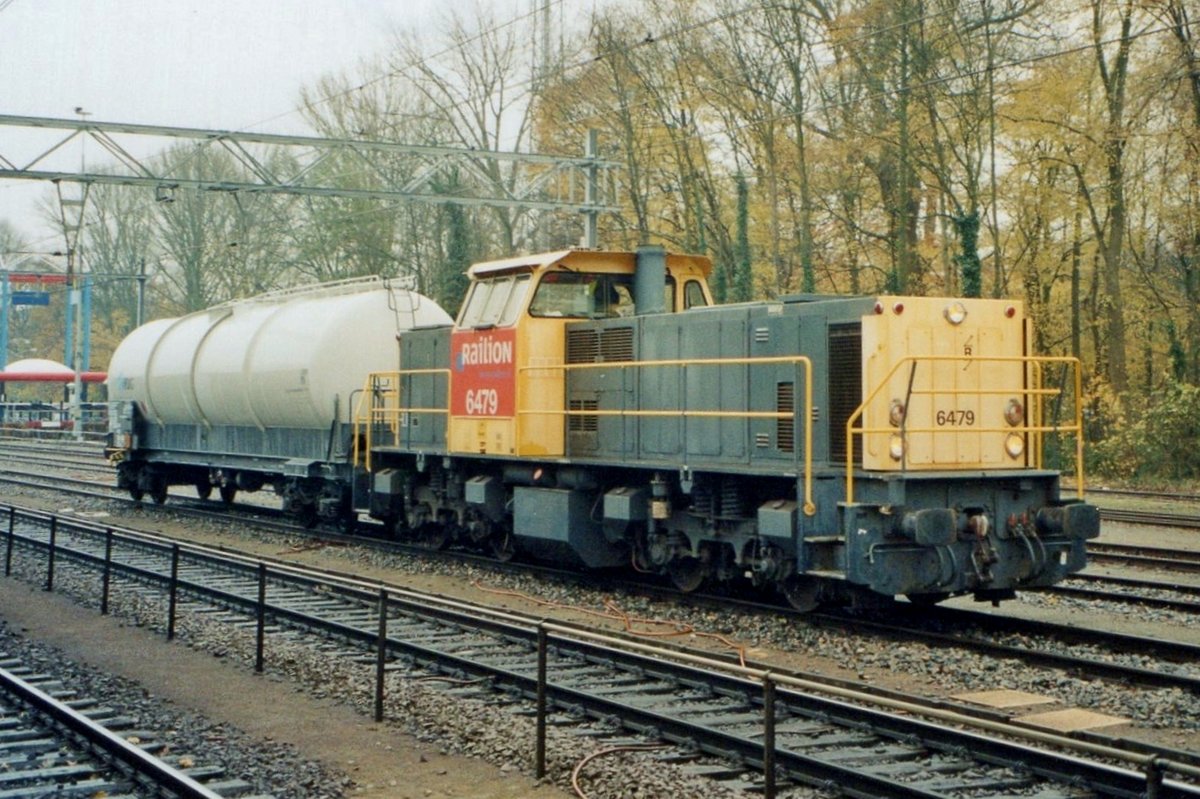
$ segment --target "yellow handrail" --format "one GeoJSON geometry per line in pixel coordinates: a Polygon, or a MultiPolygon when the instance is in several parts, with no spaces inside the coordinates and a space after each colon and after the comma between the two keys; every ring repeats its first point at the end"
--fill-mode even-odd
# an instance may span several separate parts
{"type": "MultiPolygon", "coordinates": [[[[526,366],[518,370],[523,372],[540,371],[579,371],[595,369],[670,367],[721,366],[783,364],[802,366],[804,370],[804,454],[802,467],[804,487],[803,512],[809,516],[815,515],[816,509],[812,494],[812,362],[807,356],[773,356],[767,357],[650,360],[526,366]]],[[[518,415],[594,416],[712,418],[765,419],[795,419],[795,412],[745,411],[637,410],[572,410],[564,409],[517,410],[518,415]]]]}
{"type": "Polygon", "coordinates": [[[449,368],[427,368],[368,373],[355,413],[353,442],[353,461],[356,466],[363,465],[368,472],[372,471],[372,456],[374,429],[377,424],[386,424],[392,432],[394,439],[398,444],[402,417],[406,414],[433,414],[448,415],[449,408],[422,408],[402,406],[402,379],[410,376],[439,374],[449,376],[449,368]],[[365,448],[365,455],[360,451],[365,448]]]}
{"type": "Polygon", "coordinates": [[[1023,386],[1020,391],[996,389],[961,389],[957,388],[912,390],[912,395],[962,395],[981,396],[1019,393],[1034,398],[1033,414],[1026,410],[1026,418],[1041,419],[1044,412],[1043,398],[1062,395],[1061,388],[1042,388],[1043,366],[1053,363],[1060,363],[1074,367],[1074,425],[1047,426],[1031,424],[991,428],[971,427],[972,433],[1007,432],[1032,434],[1031,455],[1039,468],[1042,464],[1042,434],[1049,432],[1075,433],[1076,453],[1077,496],[1083,497],[1084,473],[1082,423],[1082,379],[1079,359],[1072,356],[1008,356],[927,355],[923,356],[908,356],[897,361],[846,421],[846,503],[854,502],[854,437],[857,433],[864,441],[868,433],[962,433],[961,428],[855,427],[867,407],[876,400],[902,366],[927,361],[1018,363],[1033,367],[1033,374],[1028,376],[1033,385],[1023,386]]]}

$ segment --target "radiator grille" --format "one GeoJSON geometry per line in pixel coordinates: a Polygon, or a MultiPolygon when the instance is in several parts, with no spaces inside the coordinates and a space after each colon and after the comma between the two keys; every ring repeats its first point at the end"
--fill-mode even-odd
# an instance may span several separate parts
{"type": "MultiPolygon", "coordinates": [[[[861,326],[857,323],[844,325],[831,325],[829,329],[829,422],[830,460],[844,460],[847,444],[845,428],[848,419],[861,403],[862,379],[861,326]]],[[[862,436],[854,436],[854,461],[862,462],[862,436]]]]}
{"type": "MultiPolygon", "coordinates": [[[[794,415],[787,418],[780,418],[776,420],[776,437],[778,449],[784,452],[794,452],[795,422],[794,415]]],[[[777,384],[777,397],[776,408],[778,413],[793,413],[795,409],[795,394],[794,383],[786,382],[777,384]]]]}
{"type": "Polygon", "coordinates": [[[633,327],[611,327],[598,329],[573,329],[568,331],[566,358],[568,363],[584,363],[632,361],[634,356],[633,335],[633,327]]]}
{"type": "Polygon", "coordinates": [[[600,348],[602,361],[608,362],[633,360],[633,329],[629,327],[614,327],[601,330],[600,348]]]}
{"type": "MultiPolygon", "coordinates": [[[[568,430],[573,433],[596,433],[598,424],[598,416],[589,414],[587,415],[569,415],[568,430]]],[[[569,410],[574,412],[585,411],[596,411],[599,403],[595,400],[570,400],[569,405],[569,410]]]]}
{"type": "Polygon", "coordinates": [[[568,364],[577,363],[591,363],[597,361],[600,350],[598,330],[593,329],[573,329],[568,331],[567,336],[566,359],[568,364]]]}

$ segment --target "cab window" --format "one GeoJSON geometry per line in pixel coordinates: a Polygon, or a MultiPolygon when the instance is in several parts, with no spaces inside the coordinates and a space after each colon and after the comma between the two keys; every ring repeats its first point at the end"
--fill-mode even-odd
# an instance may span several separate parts
{"type": "Polygon", "coordinates": [[[493,326],[509,326],[515,323],[522,307],[529,284],[530,275],[511,275],[476,281],[473,285],[460,315],[458,326],[464,328],[475,328],[493,326]]]}
{"type": "Polygon", "coordinates": [[[685,310],[695,307],[706,307],[708,303],[703,291],[702,284],[698,281],[692,280],[685,283],[684,294],[684,306],[685,310]]]}
{"type": "Polygon", "coordinates": [[[542,275],[529,307],[529,315],[542,317],[597,318],[630,316],[634,314],[633,281],[632,275],[554,271],[542,275]]]}

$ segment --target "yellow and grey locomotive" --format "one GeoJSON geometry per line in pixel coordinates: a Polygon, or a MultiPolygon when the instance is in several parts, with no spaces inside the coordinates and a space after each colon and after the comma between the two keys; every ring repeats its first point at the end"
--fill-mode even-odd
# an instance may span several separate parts
{"type": "MultiPolygon", "coordinates": [[[[157,334],[135,331],[115,356],[109,379],[122,406],[114,441],[123,486],[160,497],[169,483],[274,488],[310,520],[367,514],[383,521],[395,535],[439,546],[454,544],[591,568],[622,567],[666,574],[684,591],[709,582],[747,581],[779,589],[799,608],[827,599],[904,595],[925,602],[965,593],[997,601],[1022,588],[1050,585],[1086,565],[1085,540],[1099,533],[1098,510],[1077,498],[1060,497],[1058,472],[1043,467],[1043,441],[1050,432],[1073,436],[1077,484],[1082,486],[1078,366],[1073,359],[1029,354],[1029,326],[1020,303],[1006,300],[807,296],[725,306],[713,306],[706,282],[709,261],[645,246],[635,253],[565,250],[478,264],[470,268],[471,288],[453,324],[419,294],[379,301],[386,308],[425,308],[423,317],[379,314],[368,336],[339,335],[342,353],[367,349],[387,366],[364,368],[361,358],[338,380],[305,371],[296,354],[261,383],[252,367],[242,370],[262,411],[211,418],[204,413],[209,344],[223,321],[167,323],[194,330],[191,362],[174,366],[194,383],[189,413],[163,414],[166,395],[187,406],[183,384],[154,380],[157,334]],[[306,413],[280,416],[269,407],[304,400],[306,413]],[[1064,423],[1047,425],[1048,408],[1058,409],[1064,423]]],[[[287,296],[258,313],[289,315],[287,296]]],[[[272,330],[253,330],[257,340],[272,340],[272,330]]]]}

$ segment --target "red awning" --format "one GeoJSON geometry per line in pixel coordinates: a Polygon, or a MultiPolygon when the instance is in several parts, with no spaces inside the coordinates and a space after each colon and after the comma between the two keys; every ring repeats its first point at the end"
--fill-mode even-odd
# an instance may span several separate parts
{"type": "MultiPolygon", "coordinates": [[[[74,373],[50,372],[8,372],[0,371],[0,382],[36,382],[69,383],[74,381],[74,373]]],[[[108,373],[102,372],[88,371],[80,373],[81,381],[85,383],[103,383],[106,379],[108,373]]]]}

